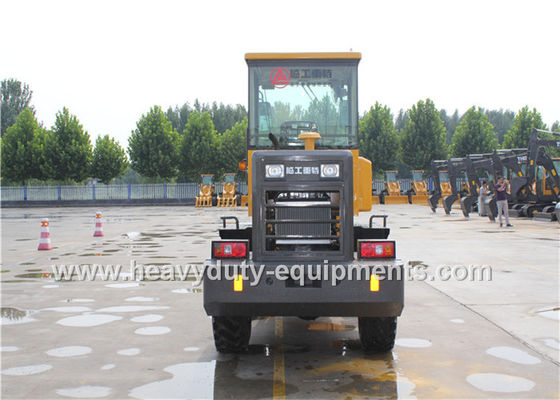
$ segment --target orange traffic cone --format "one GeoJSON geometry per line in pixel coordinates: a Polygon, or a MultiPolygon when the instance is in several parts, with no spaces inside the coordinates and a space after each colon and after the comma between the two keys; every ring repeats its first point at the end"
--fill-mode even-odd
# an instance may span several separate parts
{"type": "Polygon", "coordinates": [[[95,237],[99,237],[104,236],[102,225],[102,216],[100,211],[99,210],[96,214],[96,218],[95,229],[93,236],[95,237]]]}
{"type": "Polygon", "coordinates": [[[44,218],[41,222],[41,227],[42,227],[38,250],[50,250],[52,249],[51,240],[50,242],[49,222],[48,218],[44,218]]]}

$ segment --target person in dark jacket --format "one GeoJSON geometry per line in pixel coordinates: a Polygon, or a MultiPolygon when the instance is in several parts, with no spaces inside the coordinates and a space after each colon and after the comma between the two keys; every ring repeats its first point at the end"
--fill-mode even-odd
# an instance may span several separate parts
{"type": "Polygon", "coordinates": [[[509,219],[508,204],[507,200],[508,184],[503,177],[499,177],[496,186],[495,184],[496,194],[496,200],[499,220],[501,228],[503,226],[502,219],[502,213],[505,217],[506,227],[510,227],[514,226],[510,224],[509,219]]]}

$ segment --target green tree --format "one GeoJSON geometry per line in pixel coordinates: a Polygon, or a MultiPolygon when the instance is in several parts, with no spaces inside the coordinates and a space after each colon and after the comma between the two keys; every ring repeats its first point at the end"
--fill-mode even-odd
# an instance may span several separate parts
{"type": "Polygon", "coordinates": [[[93,158],[91,168],[91,173],[92,177],[97,178],[103,183],[108,184],[115,178],[122,176],[127,171],[128,163],[124,149],[112,138],[105,134],[105,136],[97,138],[95,147],[93,153],[93,158]]]}
{"type": "Polygon", "coordinates": [[[15,79],[3,79],[0,85],[1,100],[0,113],[0,136],[3,136],[7,129],[9,127],[15,123],[18,116],[24,109],[29,108],[34,115],[34,110],[30,103],[32,95],[32,92],[27,84],[23,84],[19,81],[15,79]]]}
{"type": "Polygon", "coordinates": [[[398,114],[395,120],[395,124],[394,125],[397,132],[399,133],[404,129],[408,115],[408,110],[406,110],[400,109],[398,114]]]}
{"type": "Polygon", "coordinates": [[[236,123],[232,128],[227,130],[224,134],[220,136],[219,151],[218,153],[220,160],[219,164],[221,168],[221,173],[236,172],[238,169],[238,162],[247,158],[246,145],[246,135],[248,124],[247,117],[240,122],[236,123]]]}
{"type": "Polygon", "coordinates": [[[83,130],[83,126],[79,122],[76,116],[70,114],[68,109],[64,106],[63,110],[57,113],[55,123],[47,135],[45,146],[45,156],[46,160],[45,171],[51,179],[63,181],[72,181],[81,182],[89,176],[92,153],[92,147],[89,134],[83,130]]]}
{"type": "Polygon", "coordinates": [[[556,121],[552,124],[551,131],[556,132],[560,132],[560,121],[556,120],[558,121],[556,121]]]}
{"type": "Polygon", "coordinates": [[[8,128],[1,140],[2,171],[2,177],[9,181],[18,182],[24,184],[31,178],[42,180],[44,177],[42,168],[43,164],[43,149],[45,138],[45,131],[40,127],[31,110],[27,107],[18,116],[14,124],[8,128]]]}
{"type": "Polygon", "coordinates": [[[496,132],[499,143],[503,143],[504,136],[511,127],[513,123],[515,117],[515,113],[513,111],[500,109],[501,110],[485,110],[488,120],[493,126],[496,132]]]}
{"type": "Polygon", "coordinates": [[[359,123],[360,151],[367,158],[372,161],[373,171],[377,174],[382,174],[384,170],[391,170],[396,168],[398,159],[398,139],[393,124],[391,112],[389,108],[376,102],[375,106],[371,108],[363,117],[359,123]]]}
{"type": "Polygon", "coordinates": [[[458,157],[463,157],[468,154],[479,153],[486,153],[495,150],[498,146],[498,142],[495,136],[494,128],[489,122],[487,117],[481,108],[476,109],[473,105],[466,113],[463,117],[452,138],[452,145],[450,149],[453,156],[458,157]]]}
{"type": "Polygon", "coordinates": [[[451,144],[452,137],[458,125],[463,117],[460,117],[457,108],[455,111],[450,117],[447,115],[446,110],[442,109],[439,114],[441,119],[443,122],[447,132],[446,137],[446,144],[451,144]]]}
{"type": "Polygon", "coordinates": [[[401,135],[401,148],[402,158],[406,165],[413,169],[429,169],[433,159],[443,159],[447,157],[446,133],[444,125],[434,104],[429,98],[424,101],[421,100],[409,110],[405,127],[401,135]]]}
{"type": "Polygon", "coordinates": [[[131,167],[136,171],[145,176],[157,180],[158,178],[165,179],[169,179],[176,176],[179,157],[180,139],[179,134],[175,131],[160,107],[154,105],[146,115],[143,115],[137,123],[137,128],[132,133],[129,139],[128,151],[131,163],[131,167]]]}
{"type": "Polygon", "coordinates": [[[194,111],[190,116],[184,130],[183,140],[181,148],[180,162],[181,174],[191,181],[198,181],[201,173],[217,173],[219,167],[216,162],[217,158],[218,142],[216,132],[209,112],[202,112],[194,111]]]}
{"type": "Polygon", "coordinates": [[[534,107],[531,111],[527,105],[520,110],[518,112],[514,119],[513,124],[504,137],[503,148],[523,148],[527,146],[531,133],[535,129],[546,129],[546,126],[543,122],[540,114],[534,107]]]}

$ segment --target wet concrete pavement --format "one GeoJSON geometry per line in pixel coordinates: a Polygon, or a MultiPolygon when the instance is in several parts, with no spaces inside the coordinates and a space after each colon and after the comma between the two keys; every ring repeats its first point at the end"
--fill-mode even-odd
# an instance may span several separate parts
{"type": "MultiPolygon", "coordinates": [[[[220,215],[234,215],[247,222],[246,210],[195,209],[191,207],[108,208],[103,210],[105,237],[93,238],[95,209],[79,208],[53,209],[2,209],[2,307],[1,370],[2,398],[357,398],[558,398],[559,335],[558,306],[559,224],[527,220],[514,220],[514,228],[502,229],[475,214],[467,221],[458,210],[449,215],[431,214],[427,207],[408,205],[376,206],[373,213],[387,213],[400,258],[412,264],[422,263],[429,273],[442,265],[491,265],[492,282],[442,280],[406,282],[406,309],[399,320],[397,345],[390,354],[364,354],[359,344],[356,318],[320,318],[312,322],[294,318],[267,318],[254,320],[250,352],[240,355],[219,355],[213,346],[211,322],[202,309],[202,295],[191,281],[56,281],[45,273],[51,272],[51,264],[122,264],[127,272],[132,260],[146,265],[189,264],[201,265],[209,250],[209,240],[216,236],[220,215]],[[54,251],[37,252],[41,217],[49,217],[54,251]]],[[[360,215],[360,221],[366,223],[369,213],[360,215]]]]}

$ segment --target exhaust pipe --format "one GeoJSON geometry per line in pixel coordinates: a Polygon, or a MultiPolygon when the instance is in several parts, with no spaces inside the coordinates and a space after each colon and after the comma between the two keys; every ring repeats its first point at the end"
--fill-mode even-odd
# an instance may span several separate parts
{"type": "Polygon", "coordinates": [[[451,211],[451,208],[453,204],[457,199],[458,198],[457,195],[453,194],[450,195],[445,197],[444,197],[442,202],[446,214],[449,215],[451,211]]]}

